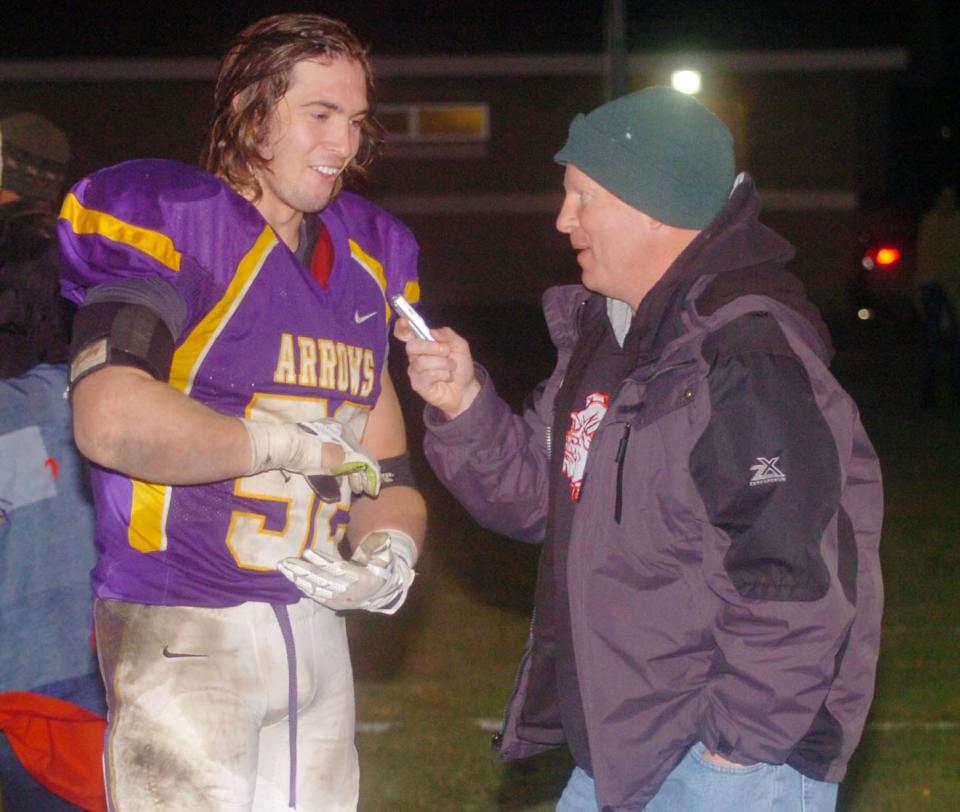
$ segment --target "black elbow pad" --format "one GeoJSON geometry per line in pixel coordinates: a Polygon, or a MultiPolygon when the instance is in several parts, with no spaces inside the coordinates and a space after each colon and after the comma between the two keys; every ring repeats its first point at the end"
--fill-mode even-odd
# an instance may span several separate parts
{"type": "Polygon", "coordinates": [[[150,308],[137,304],[107,301],[94,303],[81,307],[75,316],[70,357],[70,382],[72,386],[84,377],[106,366],[132,366],[143,370],[158,380],[167,380],[170,372],[175,344],[174,336],[163,320],[150,308]]]}

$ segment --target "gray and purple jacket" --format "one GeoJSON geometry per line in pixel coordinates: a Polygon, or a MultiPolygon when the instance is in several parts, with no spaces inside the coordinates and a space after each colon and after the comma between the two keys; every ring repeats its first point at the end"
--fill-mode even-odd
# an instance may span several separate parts
{"type": "MultiPolygon", "coordinates": [[[[839,782],[861,734],[873,694],[883,594],[878,550],[882,513],[881,471],[854,404],[829,371],[830,339],[797,281],[781,269],[794,253],[788,244],[758,222],[759,201],[750,178],[744,178],[714,222],[683,253],[638,307],[631,329],[642,333],[635,367],[616,389],[589,447],[581,491],[570,528],[566,578],[576,667],[599,806],[608,810],[641,810],[695,741],[737,762],[787,763],[814,779],[839,782]]],[[[565,379],[583,359],[577,348],[592,312],[606,318],[582,286],[550,289],[544,298],[546,320],[558,352],[557,366],[522,418],[511,413],[481,369],[482,391],[468,410],[450,422],[428,407],[425,451],[437,475],[479,522],[500,533],[531,542],[551,541],[550,508],[554,488],[567,486],[552,438],[563,425],[554,412],[565,379]]],[[[550,635],[535,623],[505,720],[501,748],[504,760],[526,756],[565,743],[555,697],[550,635]]],[[[536,604],[551,600],[554,580],[540,568],[536,604]]]]}

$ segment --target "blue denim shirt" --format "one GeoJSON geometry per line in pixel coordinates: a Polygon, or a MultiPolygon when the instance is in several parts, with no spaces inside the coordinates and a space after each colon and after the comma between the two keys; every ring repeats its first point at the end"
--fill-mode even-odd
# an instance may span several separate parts
{"type": "Polygon", "coordinates": [[[0,659],[0,691],[32,689],[95,672],[98,666],[90,644],[91,616],[91,592],[89,574],[95,560],[93,507],[87,483],[86,464],[73,444],[70,409],[66,394],[68,381],[66,365],[39,365],[20,377],[0,380],[0,639],[4,655],[0,659]]]}

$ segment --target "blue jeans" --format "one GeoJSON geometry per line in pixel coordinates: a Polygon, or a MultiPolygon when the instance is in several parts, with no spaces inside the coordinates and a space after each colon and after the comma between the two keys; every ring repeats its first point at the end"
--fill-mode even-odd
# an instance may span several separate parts
{"type": "MultiPolygon", "coordinates": [[[[687,753],[681,762],[668,776],[655,796],[645,808],[646,812],[693,812],[700,809],[715,812],[834,812],[836,805],[838,785],[808,778],[787,765],[772,765],[763,763],[747,766],[723,766],[707,762],[703,757],[704,745],[698,742],[687,753]]],[[[578,767],[573,772],[556,808],[557,812],[598,812],[594,781],[587,773],[578,767]]]]}

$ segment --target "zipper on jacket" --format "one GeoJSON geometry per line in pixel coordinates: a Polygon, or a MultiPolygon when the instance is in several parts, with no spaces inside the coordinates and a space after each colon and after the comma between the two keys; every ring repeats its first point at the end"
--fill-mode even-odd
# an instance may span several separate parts
{"type": "MultiPolygon", "coordinates": [[[[619,443],[615,458],[617,469],[616,493],[614,517],[617,524],[621,524],[623,501],[623,475],[625,464],[627,448],[632,427],[632,423],[627,423],[619,443]]],[[[640,379],[637,383],[644,386],[666,373],[689,367],[696,364],[696,359],[689,359],[659,369],[644,378],[640,379]]],[[[637,413],[642,410],[644,404],[642,400],[629,410],[625,408],[621,409],[622,413],[637,413]]],[[[623,380],[617,387],[611,400],[611,404],[619,395],[621,390],[627,381],[623,380]]],[[[685,399],[688,393],[684,392],[685,399]]]]}
{"type": "Polygon", "coordinates": [[[492,734],[490,745],[492,750],[499,753],[506,733],[506,729],[509,723],[509,712],[514,703],[516,695],[519,690],[520,684],[525,666],[532,653],[533,645],[534,628],[536,619],[536,607],[531,611],[526,646],[515,674],[513,688],[510,693],[505,709],[500,730],[492,734]]]}
{"type": "Polygon", "coordinates": [[[647,376],[637,381],[640,384],[644,385],[648,384],[657,378],[664,374],[695,365],[697,363],[696,359],[688,359],[674,364],[669,365],[656,370],[647,376]]]}
{"type": "Polygon", "coordinates": [[[617,524],[621,524],[623,495],[623,473],[625,465],[626,453],[631,431],[631,424],[627,423],[625,427],[624,432],[619,442],[615,458],[617,466],[617,475],[615,509],[615,520],[617,524]]]}

